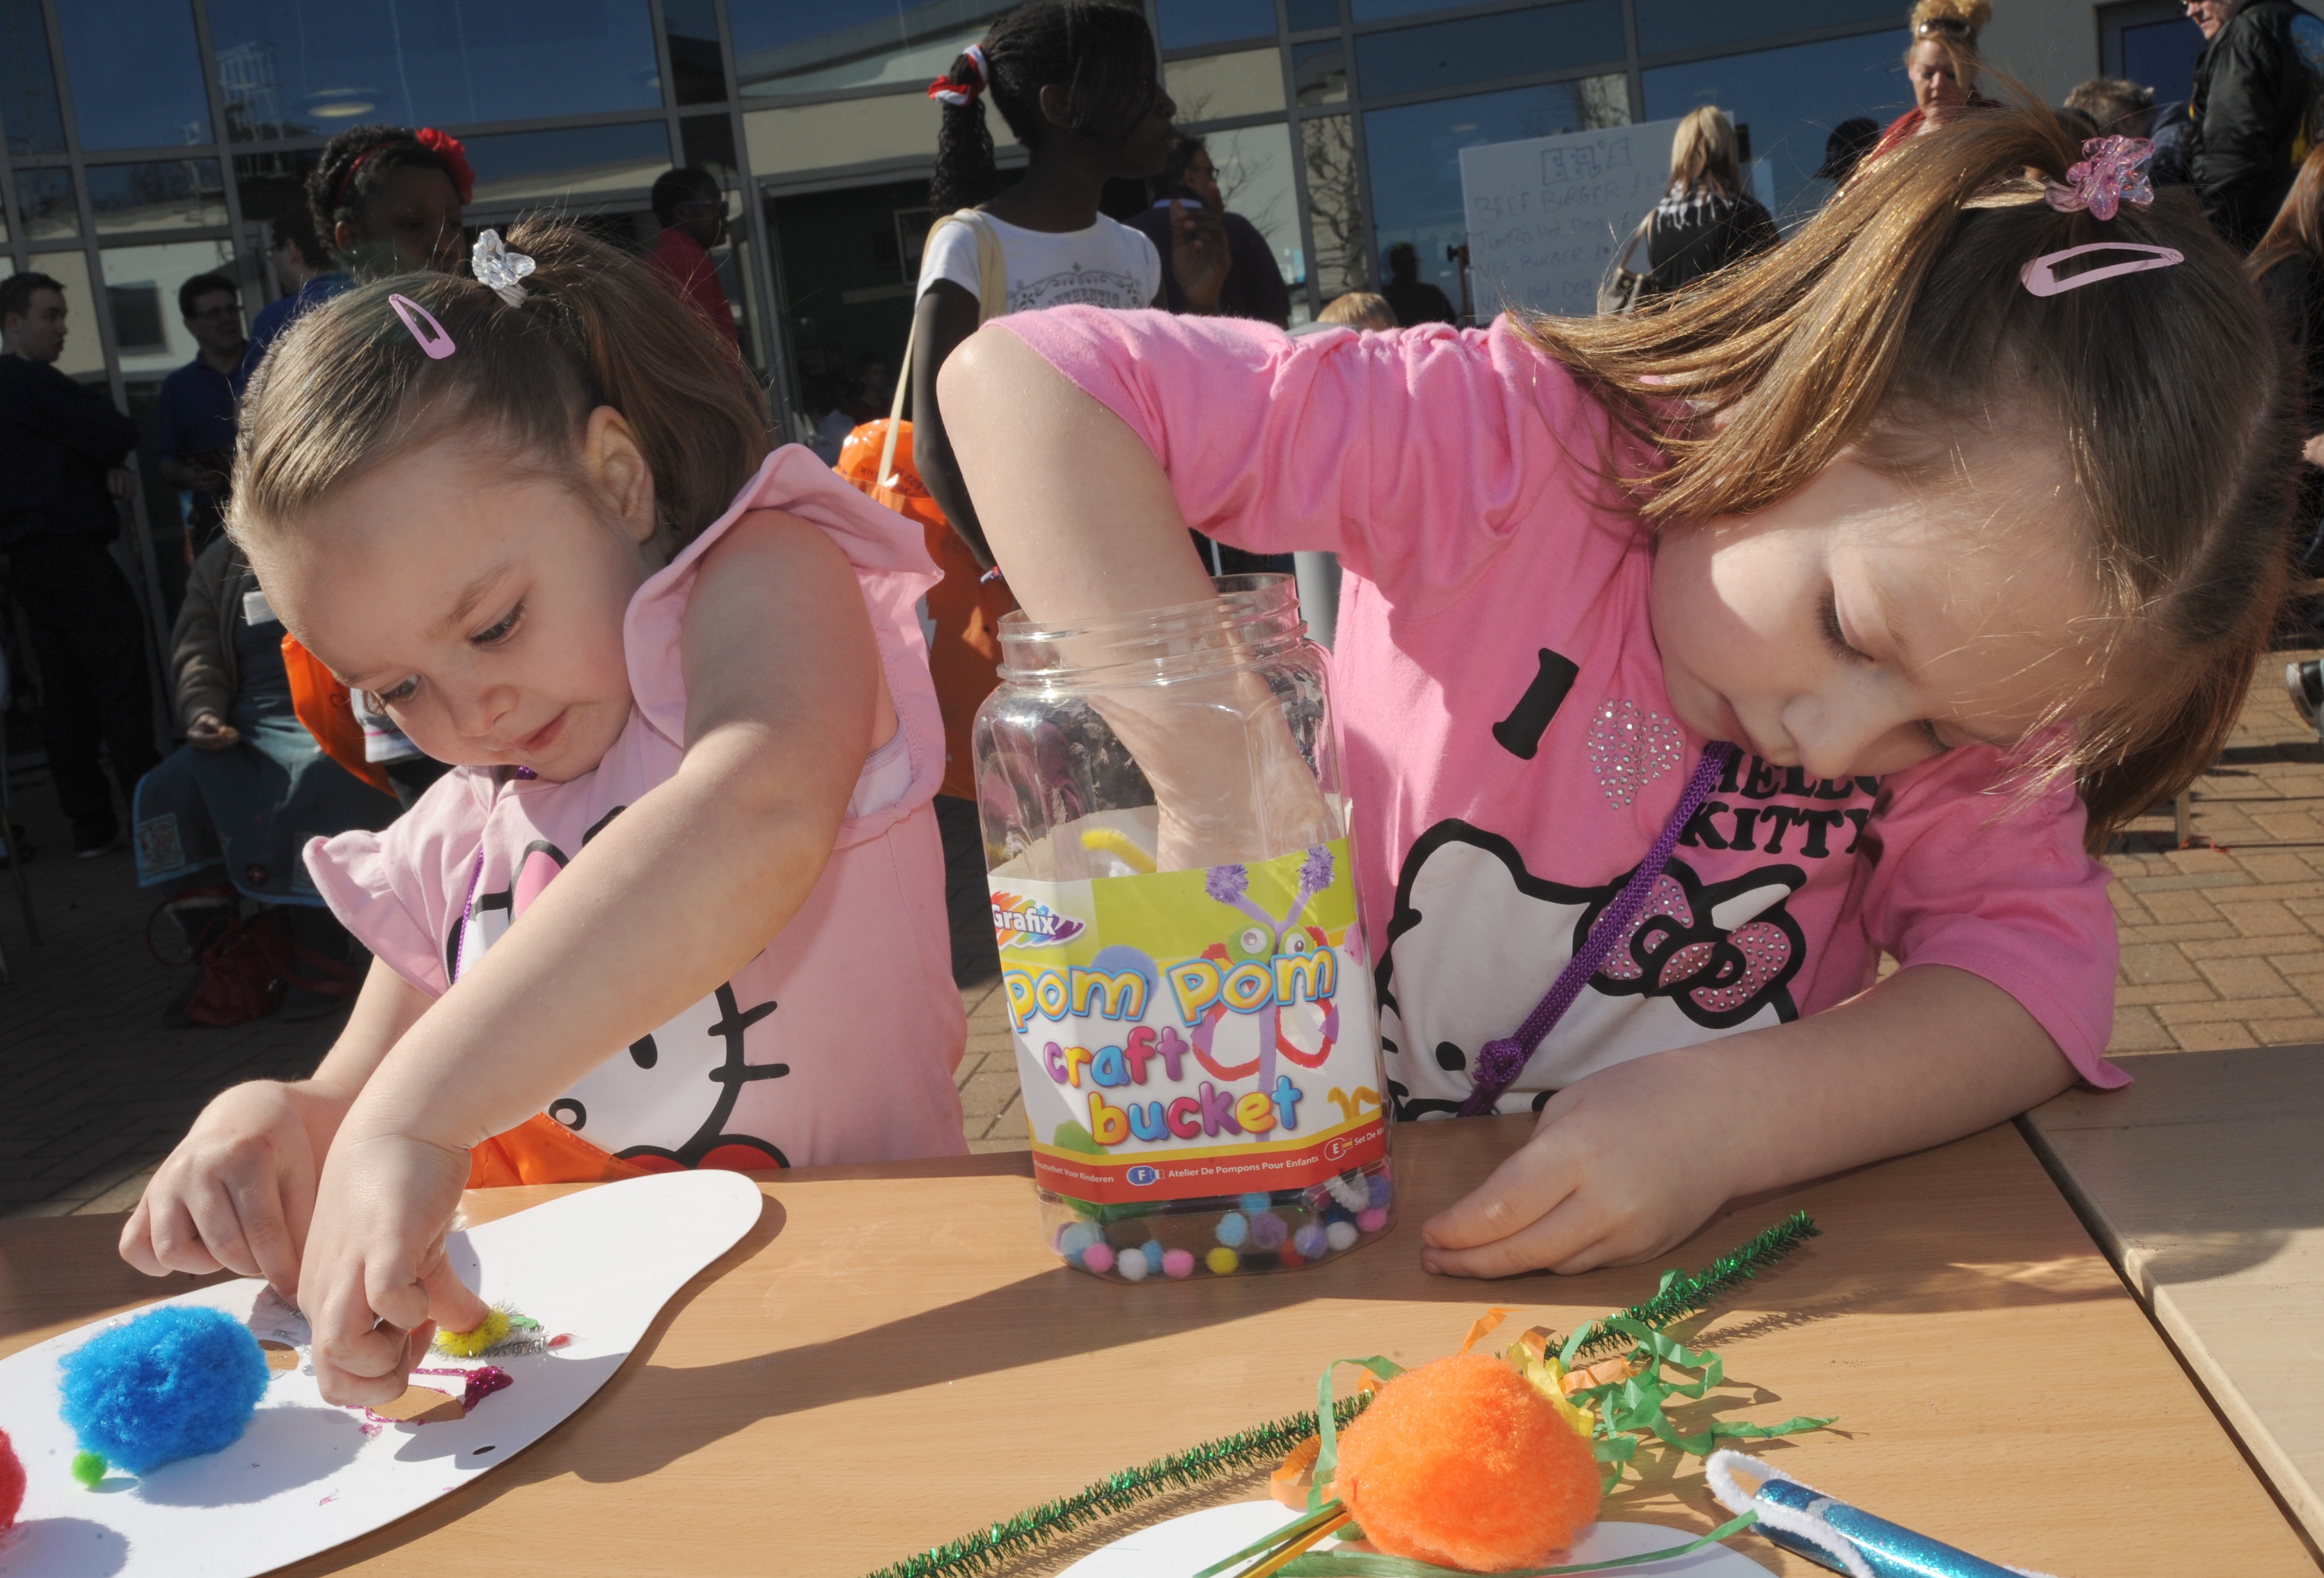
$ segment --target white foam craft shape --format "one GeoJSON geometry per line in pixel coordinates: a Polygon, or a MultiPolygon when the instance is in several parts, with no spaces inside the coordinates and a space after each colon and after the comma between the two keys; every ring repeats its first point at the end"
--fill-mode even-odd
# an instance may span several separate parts
{"type": "MultiPolygon", "coordinates": [[[[1060,1578],[1184,1578],[1290,1522],[1295,1515],[1272,1500],[1228,1505],[1191,1513],[1130,1534],[1074,1564],[1060,1578]]],[[[1644,1554],[1686,1543],[1692,1536],[1674,1528],[1634,1523],[1599,1522],[1583,1532],[1571,1550],[1544,1564],[1572,1564],[1644,1554]]],[[[1667,1561],[1614,1569],[1608,1578],[1767,1578],[1767,1569],[1725,1546],[1714,1546],[1667,1561]]]]}
{"type": "MultiPolygon", "coordinates": [[[[60,1417],[59,1360],[124,1315],[91,1324],[0,1361],[0,1417],[28,1470],[29,1486],[17,1528],[0,1539],[0,1578],[252,1578],[378,1528],[459,1488],[512,1458],[576,1411],[626,1361],[666,1302],[752,1229],[763,1205],[759,1187],[738,1173],[706,1171],[660,1174],[579,1192],[448,1237],[447,1252],[465,1280],[489,1301],[508,1303],[575,1340],[549,1354],[494,1361],[515,1379],[458,1422],[386,1426],[366,1439],[363,1412],[325,1404],[311,1374],[277,1371],[245,1435],[222,1452],[166,1464],[140,1480],[115,1471],[96,1490],[83,1489],[68,1472],[78,1444],[60,1417]]],[[[213,1306],[246,1320],[264,1283],[253,1279],[225,1282],[160,1303],[213,1306]]],[[[419,1382],[460,1389],[453,1378],[418,1377],[419,1382]]]]}

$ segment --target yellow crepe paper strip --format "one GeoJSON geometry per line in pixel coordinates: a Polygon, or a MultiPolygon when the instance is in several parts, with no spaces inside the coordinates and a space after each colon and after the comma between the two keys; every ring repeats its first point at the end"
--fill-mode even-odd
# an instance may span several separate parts
{"type": "Polygon", "coordinates": [[[1140,874],[1151,874],[1157,870],[1156,860],[1122,832],[1110,827],[1084,830],[1080,837],[1084,848],[1089,852],[1112,854],[1140,874]]]}

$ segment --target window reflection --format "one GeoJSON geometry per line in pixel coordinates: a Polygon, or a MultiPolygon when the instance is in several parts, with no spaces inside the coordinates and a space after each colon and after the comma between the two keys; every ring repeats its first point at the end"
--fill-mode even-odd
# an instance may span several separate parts
{"type": "Polygon", "coordinates": [[[34,242],[76,237],[81,233],[70,174],[67,171],[56,169],[19,170],[14,173],[19,225],[24,237],[34,242]]]}
{"type": "MultiPolygon", "coordinates": [[[[1419,263],[1418,280],[1437,285],[1456,306],[1461,297],[1457,266],[1446,258],[1447,247],[1466,243],[1466,225],[1459,168],[1461,149],[1628,123],[1626,79],[1616,73],[1575,81],[1368,112],[1365,128],[1380,254],[1401,242],[1414,245],[1419,263]]],[[[1495,311],[1495,303],[1474,303],[1480,321],[1495,311]]]]}
{"type": "Polygon", "coordinates": [[[1300,125],[1314,248],[1315,278],[1325,300],[1350,290],[1370,288],[1373,277],[1363,239],[1363,210],[1351,117],[1345,114],[1305,118],[1300,125]]]}
{"type": "Polygon", "coordinates": [[[1276,19],[1273,0],[1157,0],[1161,47],[1166,51],[1202,46],[1276,35],[1276,19]]]}
{"type": "Polygon", "coordinates": [[[1286,16],[1288,28],[1293,33],[1341,26],[1338,0],[1286,0],[1286,16]]]}
{"type": "Polygon", "coordinates": [[[665,123],[656,121],[565,130],[475,135],[463,139],[477,180],[469,210],[473,223],[488,219],[492,211],[586,198],[602,194],[644,191],[671,164],[671,151],[665,123]]]}
{"type": "Polygon", "coordinates": [[[688,117],[681,122],[682,163],[709,171],[718,177],[722,184],[731,189],[739,183],[739,171],[732,119],[723,115],[688,117]]]}
{"type": "Polygon", "coordinates": [[[51,65],[49,41],[40,0],[0,0],[0,127],[5,127],[9,153],[19,155],[62,152],[65,147],[58,95],[51,65]]]}
{"type": "Polygon", "coordinates": [[[779,174],[892,160],[933,158],[939,124],[938,106],[920,95],[891,95],[761,110],[742,116],[749,157],[754,175],[761,179],[779,174]]]}
{"type": "Polygon", "coordinates": [[[1646,118],[1675,118],[1702,104],[1715,103],[1749,130],[1752,154],[1769,164],[1778,222],[1796,218],[1828,196],[1831,183],[1814,180],[1831,128],[1850,116],[1868,115],[1884,125],[1913,101],[1902,65],[1901,33],[1885,32],[1647,70],[1643,75],[1646,118]]]}
{"type": "Polygon", "coordinates": [[[1271,48],[1168,62],[1165,69],[1166,88],[1177,107],[1176,120],[1186,124],[1282,111],[1285,106],[1280,51],[1271,48]]]}
{"type": "Polygon", "coordinates": [[[2185,102],[2190,97],[2194,63],[2206,45],[2200,29],[2191,20],[2178,18],[2122,28],[2120,35],[2121,74],[2133,81],[2153,87],[2157,105],[2185,102]]]}
{"type": "Polygon", "coordinates": [[[189,3],[180,0],[71,0],[58,7],[81,145],[92,151],[207,144],[213,139],[189,3]]]}
{"type": "Polygon", "coordinates": [[[832,0],[729,0],[728,19],[733,33],[738,88],[745,97],[766,97],[909,83],[920,87],[944,72],[966,45],[981,40],[992,19],[1010,8],[1011,0],[935,0],[928,4],[887,7],[832,4],[832,0]]]}
{"type": "Polygon", "coordinates": [[[1293,52],[1296,91],[1299,104],[1308,106],[1343,102],[1348,98],[1348,80],[1345,51],[1342,42],[1336,39],[1294,47],[1293,52]]]}
{"type": "Polygon", "coordinates": [[[185,160],[89,167],[88,176],[96,231],[100,235],[143,230],[220,226],[228,223],[219,163],[213,160],[185,160]]]}
{"type": "Polygon", "coordinates": [[[1625,51],[1619,0],[1573,0],[1568,4],[1360,35],[1356,40],[1359,87],[1367,98],[1434,89],[1619,60],[1625,51]]]}
{"type": "Polygon", "coordinates": [[[676,103],[682,105],[717,103],[725,100],[725,80],[714,0],[664,0],[663,12],[676,103]]]}
{"type": "Polygon", "coordinates": [[[230,137],[238,142],[332,134],[355,124],[452,125],[662,106],[647,0],[424,0],[395,5],[347,5],[342,0],[208,0],[230,137]]]}
{"type": "Polygon", "coordinates": [[[187,280],[204,273],[222,273],[231,280],[236,277],[234,250],[226,241],[208,240],[104,249],[100,258],[124,377],[161,377],[190,361],[198,350],[178,309],[178,289],[187,280]]]}
{"type": "Polygon", "coordinates": [[[28,271],[47,275],[62,285],[67,311],[67,334],[61,355],[56,365],[60,371],[86,382],[102,383],[106,374],[103,343],[91,291],[85,253],[78,251],[31,255],[28,271]]]}
{"type": "Polygon", "coordinates": [[[1727,0],[1636,0],[1640,53],[1647,56],[1722,45],[1778,32],[1803,32],[1862,23],[1886,22],[1903,29],[1907,8],[1894,0],[1787,0],[1779,23],[1756,8],[1738,6],[1727,0]]]}
{"type": "Polygon", "coordinates": [[[1295,321],[1305,319],[1306,259],[1301,238],[1289,128],[1280,124],[1205,133],[1205,147],[1213,161],[1226,209],[1250,221],[1268,242],[1285,281],[1292,287],[1295,321]]]}
{"type": "Polygon", "coordinates": [[[1470,0],[1349,0],[1352,21],[1358,25],[1457,8],[1468,4],[1470,0]]]}

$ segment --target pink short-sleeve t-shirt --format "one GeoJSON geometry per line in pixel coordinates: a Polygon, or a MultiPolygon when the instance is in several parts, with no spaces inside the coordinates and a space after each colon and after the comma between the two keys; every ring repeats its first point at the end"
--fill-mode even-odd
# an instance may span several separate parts
{"type": "MultiPolygon", "coordinates": [[[[1675,718],[1648,616],[1652,535],[1607,476],[1608,419],[1567,373],[1499,321],[1489,331],[1321,332],[1298,337],[1231,320],[1057,309],[1001,323],[1130,426],[1163,463],[1190,526],[1258,553],[1330,549],[1344,568],[1332,672],[1392,1093],[1402,1118],[1457,1111],[1483,1044],[1513,1034],[1667,823],[1708,742],[1675,718]]],[[[1615,1062],[1816,1013],[1869,986],[1884,948],[1905,964],[1947,964],[1994,981],[2034,1014],[2087,1081],[2109,1087],[2127,1079],[2105,1058],[2117,952],[2104,869],[2083,852],[2084,811],[2069,783],[2023,804],[1997,752],[1958,748],[1898,774],[1821,781],[1745,754],[1692,820],[1642,916],[1502,1098],[1499,1111],[1536,1109],[1554,1090],[1615,1062]]]]}
{"type": "Polygon", "coordinates": [[[849,557],[871,616],[899,727],[864,763],[829,863],[798,913],[769,946],[711,993],[629,1047],[607,1047],[605,1060],[548,1105],[549,1114],[603,1150],[649,1164],[758,1168],[958,1154],[965,1149],[953,1073],[964,1046],[964,1016],[951,977],[941,850],[931,800],[945,767],[942,732],[915,604],[936,576],[918,527],[872,503],[801,447],[777,449],[723,517],[633,595],[622,631],[634,706],[622,734],[594,771],[560,784],[465,767],[447,775],[383,833],[355,831],[308,845],[307,863],[332,910],[374,953],[420,990],[438,996],[492,946],[593,835],[678,769],[686,714],[680,632],[703,555],[749,510],[782,509],[820,526],[849,557]]]}

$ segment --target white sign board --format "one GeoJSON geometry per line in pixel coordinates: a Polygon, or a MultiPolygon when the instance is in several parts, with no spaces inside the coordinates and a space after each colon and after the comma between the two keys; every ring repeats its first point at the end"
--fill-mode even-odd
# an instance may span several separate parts
{"type": "MultiPolygon", "coordinates": [[[[1595,312],[1598,285],[1635,228],[1667,186],[1674,119],[1462,149],[1461,165],[1473,289],[1480,322],[1508,305],[1559,315],[1588,316],[1595,312]]],[[[1643,243],[1630,266],[1645,268],[1643,243]]]]}

